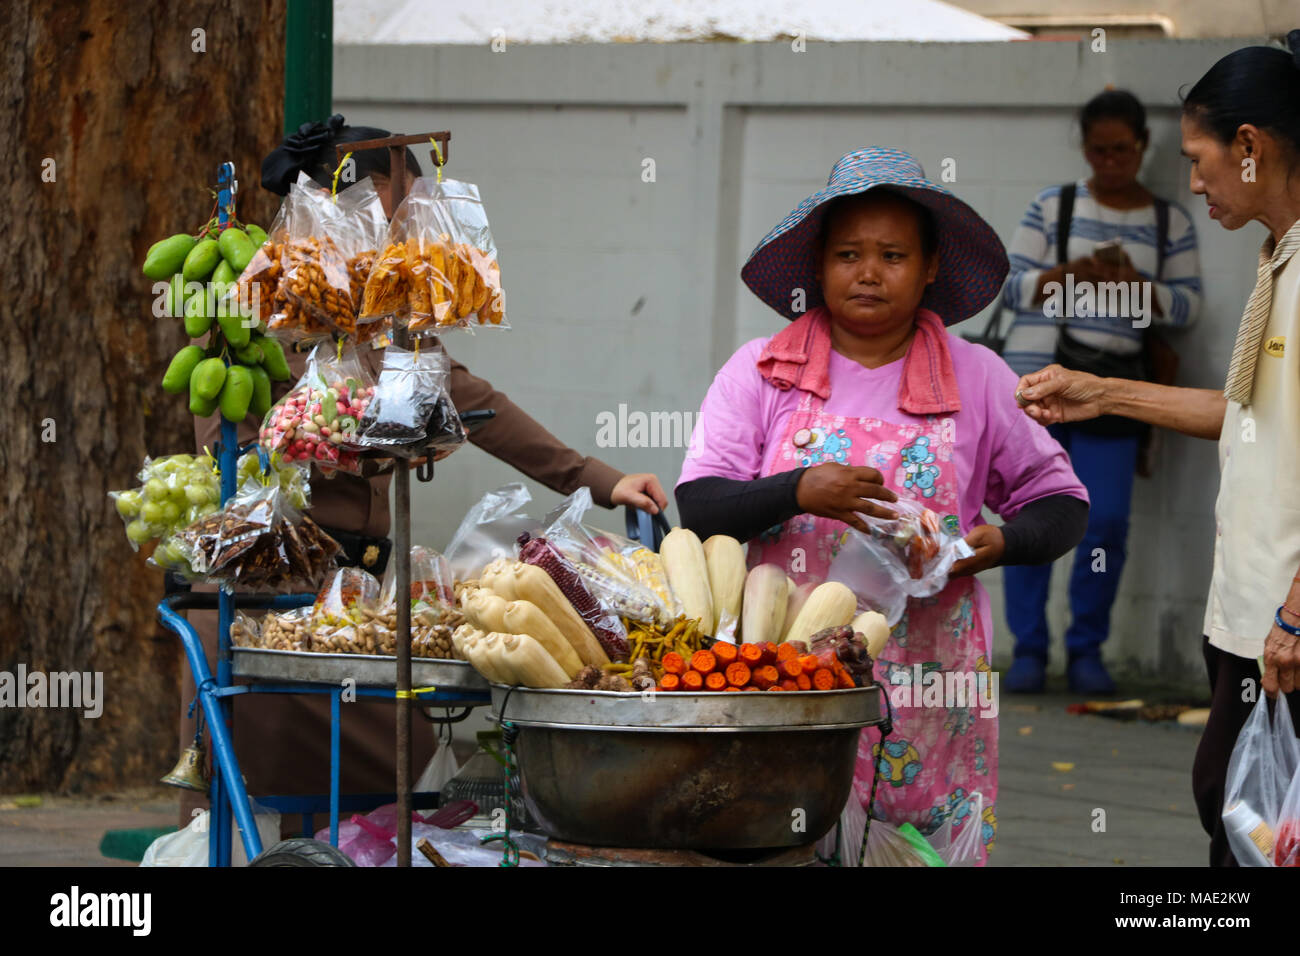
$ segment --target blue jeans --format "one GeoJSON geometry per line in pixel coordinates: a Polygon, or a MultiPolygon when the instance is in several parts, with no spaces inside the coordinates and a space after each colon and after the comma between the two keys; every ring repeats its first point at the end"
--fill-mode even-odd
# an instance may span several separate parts
{"type": "MultiPolygon", "coordinates": [[[[1073,424],[1049,426],[1049,430],[1069,455],[1076,474],[1089,493],[1090,509],[1087,530],[1076,551],[1069,589],[1072,622],[1064,635],[1069,658],[1097,655],[1109,632],[1110,617],[1125,559],[1131,497],[1140,438],[1100,436],[1086,433],[1073,424]]],[[[1046,607],[1053,564],[1004,567],[1005,617],[1015,639],[1015,657],[1034,656],[1047,660],[1049,640],[1046,607]]]]}

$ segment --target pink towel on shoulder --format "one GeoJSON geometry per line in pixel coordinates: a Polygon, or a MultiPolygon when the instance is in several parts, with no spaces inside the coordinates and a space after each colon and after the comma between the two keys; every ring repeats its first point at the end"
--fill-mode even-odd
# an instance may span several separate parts
{"type": "MultiPolygon", "coordinates": [[[[930,310],[918,309],[915,320],[916,332],[905,356],[898,399],[899,410],[916,415],[947,414],[960,411],[960,399],[947,341],[947,332],[940,318],[930,310]]],[[[761,375],[777,389],[786,390],[793,387],[811,392],[824,400],[830,397],[829,363],[832,349],[829,314],[825,306],[819,306],[800,317],[768,342],[757,363],[761,375]]]]}

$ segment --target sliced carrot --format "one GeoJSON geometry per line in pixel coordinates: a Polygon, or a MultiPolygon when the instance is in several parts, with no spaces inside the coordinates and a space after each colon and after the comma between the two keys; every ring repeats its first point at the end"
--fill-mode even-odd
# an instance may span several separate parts
{"type": "Polygon", "coordinates": [[[741,662],[735,662],[728,665],[725,671],[725,679],[728,684],[738,687],[742,687],[749,683],[752,675],[752,672],[749,666],[741,662]]]}
{"type": "Polygon", "coordinates": [[[836,682],[836,677],[829,668],[818,668],[813,672],[812,679],[812,684],[814,689],[824,691],[834,689],[836,682]]]}
{"type": "Polygon", "coordinates": [[[777,653],[777,662],[783,662],[795,659],[799,656],[798,649],[790,643],[785,643],[778,646],[777,653]]]}
{"type": "Polygon", "coordinates": [[[779,663],[778,668],[783,678],[797,679],[803,673],[803,669],[797,658],[790,658],[779,663]]]}
{"type": "Polygon", "coordinates": [[[669,652],[662,657],[661,664],[663,670],[668,674],[679,676],[685,672],[687,667],[685,660],[679,652],[669,652]]]}
{"type": "Polygon", "coordinates": [[[712,646],[711,650],[717,661],[717,665],[719,669],[724,670],[730,664],[736,661],[739,655],[739,651],[735,645],[719,640],[712,646]]]}
{"type": "Polygon", "coordinates": [[[779,645],[773,642],[765,642],[763,646],[763,650],[762,665],[775,664],[778,658],[779,645]]]}
{"type": "Polygon", "coordinates": [[[695,652],[692,656],[690,662],[691,669],[704,675],[711,673],[717,669],[718,664],[716,656],[710,650],[701,650],[695,652]]]}
{"type": "Polygon", "coordinates": [[[729,686],[723,689],[727,692],[741,692],[743,688],[735,686],[729,686]]]}
{"type": "Polygon", "coordinates": [[[671,673],[666,673],[661,680],[658,689],[664,691],[668,692],[680,690],[681,679],[677,674],[671,673]]]}
{"type": "Polygon", "coordinates": [[[838,675],[838,683],[841,688],[850,689],[857,686],[852,676],[847,670],[841,669],[838,675]]]}
{"type": "Polygon", "coordinates": [[[767,688],[766,687],[767,691],[771,691],[782,692],[786,689],[779,684],[773,684],[767,688]]]}
{"type": "Polygon", "coordinates": [[[753,691],[759,691],[760,688],[751,684],[741,689],[746,692],[753,691]]]}
{"type": "Polygon", "coordinates": [[[703,676],[697,671],[691,670],[681,676],[681,689],[685,691],[697,691],[702,689],[703,685],[703,676]]]}
{"type": "Polygon", "coordinates": [[[829,666],[821,662],[820,658],[815,655],[810,654],[806,655],[801,655],[798,659],[802,670],[811,674],[820,667],[829,666]]]}
{"type": "Polygon", "coordinates": [[[752,669],[762,665],[763,661],[764,650],[763,645],[755,643],[747,643],[741,645],[739,649],[739,660],[750,667],[752,669]]]}
{"type": "Polygon", "coordinates": [[[812,682],[810,676],[804,673],[800,673],[797,677],[796,680],[799,690],[803,691],[812,689],[812,682]]]}
{"type": "Polygon", "coordinates": [[[753,672],[751,679],[752,684],[761,690],[765,690],[771,686],[779,682],[780,676],[776,667],[772,665],[765,665],[753,672]]]}
{"type": "Polygon", "coordinates": [[[787,678],[781,681],[780,683],[783,689],[787,691],[798,691],[798,685],[796,680],[787,678]]]}
{"type": "Polygon", "coordinates": [[[721,691],[727,686],[727,680],[723,673],[715,671],[707,676],[705,680],[705,688],[710,691],[721,691]]]}

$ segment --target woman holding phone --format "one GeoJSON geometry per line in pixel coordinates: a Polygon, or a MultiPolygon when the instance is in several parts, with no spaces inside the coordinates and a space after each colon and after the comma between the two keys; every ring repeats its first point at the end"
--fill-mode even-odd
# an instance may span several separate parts
{"type": "MultiPolygon", "coordinates": [[[[1002,356],[1021,375],[1053,362],[1115,378],[1146,379],[1153,375],[1148,327],[1184,328],[1196,318],[1201,290],[1196,235],[1184,208],[1154,195],[1137,180],[1149,139],[1144,107],[1128,92],[1111,90],[1092,98],[1079,114],[1084,156],[1092,170],[1091,177],[1044,190],[1030,205],[1008,249],[1011,266],[1002,301],[1016,313],[1002,356]]],[[[1126,419],[1109,417],[1094,421],[1053,424],[1049,430],[1069,454],[1075,472],[1087,488],[1091,504],[1087,532],[1078,546],[1069,591],[1072,622],[1065,635],[1069,689],[1094,696],[1113,693],[1115,687],[1100,658],[1125,558],[1132,487],[1146,425],[1126,419]]],[[[1014,660],[1002,683],[1009,692],[1036,693],[1044,690],[1049,641],[1046,611],[1052,564],[1009,566],[1003,570],[1007,622],[1015,638],[1014,660]]]]}

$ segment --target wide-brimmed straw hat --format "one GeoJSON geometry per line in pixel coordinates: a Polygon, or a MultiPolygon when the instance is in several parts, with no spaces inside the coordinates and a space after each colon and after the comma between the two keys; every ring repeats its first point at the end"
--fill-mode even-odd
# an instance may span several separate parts
{"type": "Polygon", "coordinates": [[[926,207],[934,217],[939,265],[935,280],[927,288],[919,305],[938,314],[948,326],[976,314],[998,295],[1010,267],[1004,246],[992,228],[967,204],[942,187],[926,179],[921,164],[905,151],[884,147],[867,147],[847,153],[833,167],[826,187],[804,200],[756,246],[741,271],[742,279],[759,298],[790,320],[802,314],[793,310],[795,289],[804,289],[807,310],[824,303],[817,277],[817,236],[830,201],[884,187],[926,207]]]}

